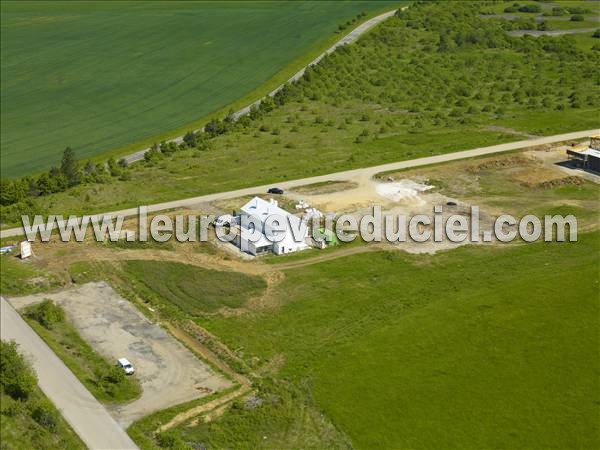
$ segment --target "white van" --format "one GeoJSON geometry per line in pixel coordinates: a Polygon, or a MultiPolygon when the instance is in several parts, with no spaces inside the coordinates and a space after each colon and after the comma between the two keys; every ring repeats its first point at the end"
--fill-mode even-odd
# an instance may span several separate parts
{"type": "Polygon", "coordinates": [[[126,375],[132,375],[135,371],[134,367],[133,366],[126,358],[119,358],[117,361],[117,365],[122,368],[126,375]]]}

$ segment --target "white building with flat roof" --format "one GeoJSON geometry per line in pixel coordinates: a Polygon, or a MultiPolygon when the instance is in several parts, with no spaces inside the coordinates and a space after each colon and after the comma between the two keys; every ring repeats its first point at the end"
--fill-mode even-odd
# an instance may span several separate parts
{"type": "Polygon", "coordinates": [[[273,200],[268,201],[255,197],[241,208],[240,222],[240,229],[236,242],[240,249],[253,255],[257,255],[272,252],[279,255],[303,250],[308,248],[307,240],[309,233],[307,224],[298,217],[279,207],[277,201],[273,200]]]}

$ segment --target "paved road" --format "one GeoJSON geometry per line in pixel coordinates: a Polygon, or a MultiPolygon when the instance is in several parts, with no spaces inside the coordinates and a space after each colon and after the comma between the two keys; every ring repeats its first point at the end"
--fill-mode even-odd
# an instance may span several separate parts
{"type": "Polygon", "coordinates": [[[109,414],[105,408],[98,402],[54,353],[19,315],[4,298],[0,298],[0,335],[2,340],[15,340],[19,345],[20,349],[30,360],[37,374],[40,388],[61,412],[64,417],[89,449],[134,449],[138,448],[125,432],[109,414]]]}
{"type": "MultiPolygon", "coordinates": [[[[263,193],[270,187],[275,186],[285,189],[316,183],[331,181],[345,181],[354,179],[358,177],[373,176],[379,173],[417,167],[503,152],[521,149],[538,145],[548,144],[575,139],[579,139],[600,134],[600,129],[594,129],[508,143],[434,156],[351,170],[324,175],[277,183],[206,195],[156,204],[147,206],[149,213],[178,208],[192,207],[201,203],[263,193]]],[[[89,216],[100,219],[104,216],[114,217],[120,215],[126,217],[135,216],[139,212],[136,207],[123,210],[89,216]]],[[[23,227],[8,229],[0,232],[0,238],[23,235],[23,227]]]]}
{"type": "MultiPolygon", "coordinates": [[[[327,55],[331,53],[341,46],[355,41],[364,33],[379,23],[387,19],[395,14],[397,10],[392,10],[372,18],[364,22],[350,32],[338,41],[290,78],[287,83],[299,80],[304,75],[306,68],[317,64],[327,55]]],[[[237,120],[241,117],[249,113],[252,107],[257,106],[261,103],[260,99],[232,114],[233,119],[237,120]]],[[[135,162],[143,159],[144,155],[150,148],[147,148],[131,154],[123,158],[129,163],[135,162]]],[[[272,97],[283,88],[285,83],[280,85],[268,94],[272,97]]],[[[183,141],[183,136],[179,136],[167,142],[174,142],[178,144],[183,141]]],[[[204,131],[202,128],[195,132],[204,131]]]]}

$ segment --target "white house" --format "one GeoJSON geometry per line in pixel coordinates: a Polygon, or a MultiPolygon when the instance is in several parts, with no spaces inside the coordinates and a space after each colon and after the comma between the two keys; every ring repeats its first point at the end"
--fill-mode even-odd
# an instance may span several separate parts
{"type": "Polygon", "coordinates": [[[306,242],[309,234],[307,224],[299,218],[280,208],[275,200],[266,201],[257,197],[255,197],[241,208],[241,214],[239,219],[240,229],[236,242],[242,250],[254,255],[272,252],[278,255],[304,250],[309,247],[306,242]]]}

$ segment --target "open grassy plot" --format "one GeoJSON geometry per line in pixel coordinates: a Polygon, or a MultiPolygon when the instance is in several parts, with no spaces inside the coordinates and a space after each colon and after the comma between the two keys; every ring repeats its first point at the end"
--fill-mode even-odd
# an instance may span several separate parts
{"type": "Polygon", "coordinates": [[[166,263],[158,261],[127,261],[125,265],[125,273],[128,279],[136,280],[144,286],[145,293],[155,298],[173,304],[189,315],[196,316],[204,312],[212,312],[221,307],[238,308],[247,299],[262,292],[266,286],[264,281],[261,277],[245,275],[237,272],[230,272],[210,270],[177,263],[166,263]]]}
{"type": "Polygon", "coordinates": [[[307,53],[314,52],[333,37],[340,26],[363,11],[370,12],[402,3],[391,1],[299,2],[223,1],[195,2],[173,1],[89,2],[3,1],[1,27],[2,177],[20,175],[47,168],[58,163],[63,147],[72,146],[83,156],[89,156],[169,132],[196,121],[250,93],[294,61],[296,66],[280,76],[282,82],[301,66],[307,53]]]}
{"type": "Polygon", "coordinates": [[[595,37],[595,33],[582,33],[574,36],[577,47],[586,50],[596,47],[600,47],[600,37],[595,37]]]}
{"type": "MultiPolygon", "coordinates": [[[[276,377],[310,385],[317,405],[358,448],[521,448],[595,448],[600,442],[595,420],[598,416],[598,300],[599,234],[580,235],[580,243],[519,245],[508,248],[463,248],[433,257],[413,256],[386,252],[358,255],[287,272],[280,292],[288,301],[280,310],[254,318],[212,319],[203,323],[233,348],[243,348],[247,358],[258,357],[262,362],[278,356],[286,362],[276,377]]],[[[236,439],[241,447],[258,445],[265,433],[271,438],[268,420],[259,409],[253,413],[244,412],[253,423],[241,435],[238,410],[211,425],[177,429],[185,441],[201,440],[217,447],[236,439]]]]}
{"type": "Polygon", "coordinates": [[[158,308],[165,309],[173,315],[201,316],[205,313],[213,313],[222,308],[239,308],[248,299],[261,295],[266,287],[265,281],[261,277],[234,271],[221,271],[167,261],[139,260],[127,260],[118,265],[101,262],[78,262],[69,267],[70,275],[80,284],[91,281],[105,280],[118,287],[125,296],[133,292],[140,298],[158,308]]]}
{"type": "Polygon", "coordinates": [[[35,373],[24,358],[18,352],[18,347],[13,343],[0,341],[0,440],[2,448],[7,450],[26,449],[53,450],[57,449],[74,450],[85,449],[85,446],[62,417],[59,412],[38,387],[35,373]]]}
{"type": "Polygon", "coordinates": [[[100,401],[112,403],[123,403],[137,398],[141,394],[141,389],[135,378],[126,376],[121,368],[109,363],[88,344],[79,334],[75,328],[66,318],[63,309],[49,300],[45,300],[41,303],[29,306],[25,309],[24,317],[30,325],[44,340],[94,396],[100,401]]]}
{"type": "Polygon", "coordinates": [[[11,254],[0,255],[0,292],[4,295],[21,295],[37,293],[58,286],[58,280],[53,275],[42,270],[28,261],[23,261],[11,254]]]}

